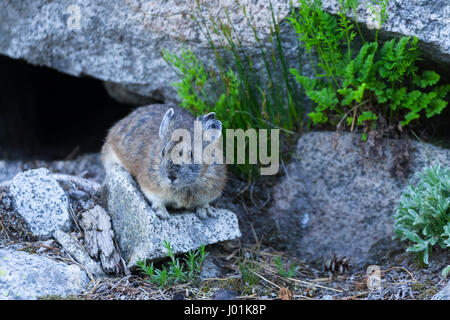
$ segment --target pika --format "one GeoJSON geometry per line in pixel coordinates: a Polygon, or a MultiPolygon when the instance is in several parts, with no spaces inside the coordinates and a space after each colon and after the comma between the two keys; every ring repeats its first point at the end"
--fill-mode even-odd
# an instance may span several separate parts
{"type": "MultiPolygon", "coordinates": [[[[102,149],[102,162],[107,172],[115,163],[127,170],[136,180],[145,196],[151,203],[151,207],[162,220],[170,217],[167,208],[194,210],[200,218],[217,215],[217,210],[209,204],[221,195],[226,181],[226,165],[217,163],[207,164],[198,164],[192,161],[175,164],[171,157],[171,151],[177,143],[171,139],[174,129],[187,129],[193,138],[194,121],[198,120],[203,130],[216,129],[221,132],[222,126],[221,122],[215,118],[215,113],[210,113],[196,118],[188,111],[174,105],[156,104],[138,108],[123,119],[117,122],[109,131],[102,149]]],[[[221,133],[210,142],[217,143],[221,133]]],[[[193,161],[193,153],[191,150],[189,155],[193,161]]]]}

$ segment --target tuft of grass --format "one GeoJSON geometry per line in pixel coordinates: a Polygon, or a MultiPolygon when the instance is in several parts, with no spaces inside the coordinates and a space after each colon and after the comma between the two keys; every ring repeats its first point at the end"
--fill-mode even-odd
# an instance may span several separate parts
{"type": "Polygon", "coordinates": [[[257,275],[256,270],[257,272],[257,267],[253,261],[244,260],[238,263],[242,281],[245,287],[244,286],[243,292],[246,293],[250,293],[255,286],[259,283],[260,279],[257,275]]]}
{"type": "Polygon", "coordinates": [[[275,264],[277,268],[278,272],[279,275],[285,278],[291,278],[295,276],[296,272],[296,267],[295,263],[289,263],[289,264],[286,269],[283,266],[280,257],[275,257],[274,260],[275,264]]]}
{"type": "MultiPolygon", "coordinates": [[[[294,77],[289,71],[290,67],[282,46],[279,22],[270,3],[272,27],[268,39],[263,38],[259,33],[247,12],[245,6],[236,1],[240,7],[244,18],[252,32],[264,66],[262,70],[257,70],[253,61],[234,26],[226,9],[224,20],[217,20],[211,15],[207,18],[200,14],[193,14],[192,18],[198,25],[206,38],[215,57],[215,66],[207,66],[200,62],[191,50],[182,50],[180,56],[167,50],[162,50],[162,57],[179,73],[180,81],[174,84],[178,89],[178,94],[181,100],[181,106],[188,109],[196,115],[214,111],[223,124],[223,129],[279,129],[284,133],[287,142],[295,142],[296,134],[303,126],[303,99],[302,88],[297,85],[294,77]],[[213,36],[219,40],[213,41],[213,36]]],[[[257,174],[256,166],[247,164],[238,164],[233,167],[237,173],[244,177],[251,178],[257,174]]],[[[301,55],[299,51],[298,58],[299,65],[302,66],[301,55]]],[[[199,0],[197,2],[198,12],[201,12],[199,0]]],[[[268,142],[270,146],[270,136],[268,142]]]]}
{"type": "Polygon", "coordinates": [[[157,285],[160,287],[167,287],[174,284],[179,283],[196,282],[201,271],[201,267],[205,259],[208,254],[205,249],[205,245],[202,245],[199,249],[186,253],[183,259],[176,257],[170,244],[168,241],[164,241],[164,245],[166,249],[169,260],[167,263],[162,265],[159,269],[154,267],[153,263],[147,264],[143,261],[138,261],[138,267],[140,271],[149,277],[148,281],[157,285]]]}

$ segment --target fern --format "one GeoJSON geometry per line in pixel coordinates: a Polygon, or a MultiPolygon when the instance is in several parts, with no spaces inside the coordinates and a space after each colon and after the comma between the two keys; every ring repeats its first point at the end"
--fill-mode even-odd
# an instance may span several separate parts
{"type": "MultiPolygon", "coordinates": [[[[417,37],[403,37],[385,42],[381,47],[377,41],[367,42],[362,38],[363,44],[355,55],[351,49],[351,43],[355,37],[354,24],[359,31],[358,26],[345,16],[350,9],[356,15],[357,0],[340,0],[341,9],[335,17],[323,11],[320,0],[311,1],[299,0],[299,12],[291,15],[289,20],[298,35],[299,39],[308,52],[315,51],[318,56],[316,75],[313,79],[301,75],[294,69],[290,70],[305,90],[305,94],[315,103],[315,110],[308,114],[314,125],[326,123],[338,126],[346,116],[346,125],[353,129],[358,127],[372,130],[380,118],[386,119],[387,123],[404,127],[423,116],[429,118],[440,113],[447,105],[446,97],[450,89],[450,85],[437,85],[441,77],[434,71],[424,71],[419,75],[416,63],[420,58],[417,37]]],[[[379,19],[381,24],[387,19],[386,11],[387,1],[380,0],[381,10],[379,19]]]]}

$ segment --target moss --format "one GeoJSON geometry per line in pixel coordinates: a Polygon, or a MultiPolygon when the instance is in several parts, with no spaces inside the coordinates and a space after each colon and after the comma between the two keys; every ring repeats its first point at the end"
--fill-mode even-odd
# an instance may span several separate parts
{"type": "Polygon", "coordinates": [[[243,286],[241,279],[237,278],[229,278],[225,280],[220,282],[218,285],[218,287],[224,289],[228,289],[233,290],[237,292],[242,292],[245,288],[245,286],[243,286]]]}
{"type": "Polygon", "coordinates": [[[204,294],[205,293],[209,293],[211,289],[209,285],[209,284],[205,285],[201,288],[201,290],[204,294]]]}
{"type": "Polygon", "coordinates": [[[434,284],[429,280],[428,280],[424,282],[420,282],[412,284],[411,289],[419,293],[418,298],[421,299],[428,299],[430,298],[438,292],[438,290],[434,284]]]}
{"type": "Polygon", "coordinates": [[[438,289],[435,287],[433,287],[426,290],[419,295],[419,299],[429,299],[433,296],[438,292],[438,289]]]}

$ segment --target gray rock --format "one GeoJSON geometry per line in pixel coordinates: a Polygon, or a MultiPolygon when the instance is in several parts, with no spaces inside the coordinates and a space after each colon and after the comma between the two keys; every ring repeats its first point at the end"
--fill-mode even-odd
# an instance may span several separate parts
{"type": "MultiPolygon", "coordinates": [[[[392,177],[391,170],[393,159],[393,146],[399,141],[385,140],[382,145],[385,157],[365,159],[360,148],[360,138],[359,134],[342,133],[336,141],[334,132],[309,132],[300,138],[293,161],[286,167],[286,175],[273,189],[273,203],[269,211],[272,218],[264,223],[278,225],[278,239],[289,249],[296,252],[303,258],[315,259],[322,257],[330,257],[334,253],[351,259],[353,264],[360,265],[371,261],[373,255],[382,256],[382,252],[398,242],[390,240],[393,235],[393,215],[402,192],[410,180],[392,177]],[[333,146],[337,141],[336,150],[333,146]]],[[[416,172],[435,161],[448,165],[450,161],[450,150],[440,148],[430,145],[411,141],[411,172],[416,172]]]]}
{"type": "Polygon", "coordinates": [[[75,265],[69,265],[62,262],[58,262],[43,256],[4,248],[0,250],[0,299],[12,300],[21,299],[35,299],[46,296],[57,296],[64,297],[80,293],[88,283],[89,279],[84,271],[79,267],[75,265]]]}
{"type": "Polygon", "coordinates": [[[443,288],[436,294],[430,299],[432,300],[450,300],[450,282],[449,280],[444,288],[443,288]]]}
{"type": "Polygon", "coordinates": [[[43,167],[39,169],[31,170],[19,174],[14,177],[10,189],[10,193],[13,199],[15,210],[27,223],[33,235],[42,238],[49,238],[55,230],[62,229],[66,231],[70,229],[71,225],[68,209],[68,199],[64,191],[59,185],[51,176],[49,171],[43,167]]]}
{"type": "MultiPolygon", "coordinates": [[[[15,58],[21,58],[33,64],[44,65],[75,76],[88,75],[105,81],[108,91],[119,100],[128,103],[136,103],[146,96],[161,102],[177,101],[178,97],[172,83],[178,80],[176,74],[161,57],[160,49],[168,49],[179,54],[182,48],[191,48],[199,59],[209,65],[214,65],[215,59],[207,40],[196,23],[189,18],[191,14],[208,18],[210,12],[213,17],[225,18],[225,8],[227,8],[233,27],[239,35],[257,70],[264,70],[263,61],[251,29],[236,1],[232,0],[221,0],[203,1],[201,12],[197,12],[195,1],[160,0],[156,1],[132,0],[80,0],[75,2],[70,0],[26,0],[18,1],[0,0],[0,53],[15,58]]],[[[389,7],[390,18],[383,28],[393,34],[416,35],[422,42],[425,52],[437,60],[450,62],[450,6],[447,0],[424,1],[400,0],[391,0],[389,7]]],[[[286,55],[291,67],[297,67],[297,36],[283,19],[289,14],[290,0],[272,0],[275,14],[282,21],[281,32],[286,55]]],[[[253,18],[252,22],[262,39],[269,33],[271,22],[269,1],[240,0],[241,4],[246,6],[246,10],[253,18]]],[[[372,25],[366,0],[362,2],[359,14],[360,20],[372,25]]],[[[323,0],[324,8],[330,12],[335,12],[337,0],[323,0]]],[[[308,69],[305,63],[303,70],[308,69]]]]}
{"type": "Polygon", "coordinates": [[[56,230],[53,235],[56,240],[64,249],[68,253],[79,263],[85,267],[87,271],[93,275],[98,276],[104,276],[105,274],[99,264],[91,258],[84,248],[80,244],[77,240],[73,239],[70,235],[60,230],[56,230]]]}
{"type": "Polygon", "coordinates": [[[223,270],[218,264],[215,258],[209,255],[208,255],[203,262],[199,276],[200,280],[204,281],[210,278],[221,278],[223,274],[223,270]]]}
{"type": "MultiPolygon", "coordinates": [[[[434,60],[441,62],[450,63],[450,2],[447,0],[435,0],[431,1],[421,0],[389,0],[388,9],[388,19],[381,29],[383,32],[388,32],[390,36],[406,35],[417,36],[421,43],[424,53],[434,60]]],[[[361,0],[357,12],[358,21],[369,28],[374,29],[378,25],[375,18],[374,12],[378,12],[378,7],[374,5],[372,0],[361,0]]],[[[322,0],[322,5],[325,10],[331,13],[336,13],[339,9],[339,0],[322,0]]]]}
{"type": "Polygon", "coordinates": [[[193,213],[171,213],[171,217],[166,220],[162,220],[154,213],[133,179],[124,169],[116,165],[107,174],[104,185],[103,196],[107,211],[111,215],[113,227],[122,255],[126,262],[128,267],[133,267],[140,260],[148,259],[152,260],[166,257],[167,253],[163,243],[166,239],[171,245],[175,254],[195,249],[202,245],[206,245],[222,241],[235,239],[241,236],[238,225],[238,220],[234,213],[224,209],[218,209],[218,217],[212,218],[200,219],[193,213]]]}
{"type": "Polygon", "coordinates": [[[118,102],[124,104],[137,106],[148,105],[162,102],[149,97],[144,96],[134,93],[126,88],[122,85],[117,83],[109,82],[104,81],[103,85],[109,95],[118,102]]]}
{"type": "MultiPolygon", "coordinates": [[[[148,96],[159,101],[176,100],[176,90],[171,84],[177,80],[175,72],[166,64],[160,53],[162,49],[169,49],[179,53],[183,47],[191,47],[203,61],[213,61],[214,55],[208,48],[207,40],[190,16],[195,10],[196,2],[130,0],[132,1],[106,0],[95,1],[89,0],[74,1],[68,0],[47,1],[43,0],[26,0],[19,3],[1,0],[0,4],[3,9],[0,13],[0,53],[16,58],[22,58],[33,64],[44,65],[75,76],[88,75],[112,83],[119,84],[132,93],[131,100],[138,96],[148,96]]],[[[255,42],[250,28],[243,28],[248,24],[242,17],[241,10],[234,0],[218,1],[203,2],[202,12],[206,18],[210,9],[214,15],[225,17],[224,8],[228,8],[234,25],[242,35],[244,42],[255,42]]],[[[269,4],[244,0],[248,10],[256,14],[255,21],[256,29],[268,32],[270,23],[268,12],[269,4]]],[[[284,0],[274,4],[275,10],[285,17],[289,7],[289,0],[284,0]]],[[[254,47],[254,53],[259,51],[254,47]]]]}
{"type": "Polygon", "coordinates": [[[81,219],[78,223],[84,232],[84,244],[86,249],[90,256],[100,260],[104,271],[110,273],[119,273],[121,270],[121,258],[115,240],[114,233],[112,229],[111,218],[100,206],[97,205],[90,210],[86,211],[81,214],[81,219]]]}

